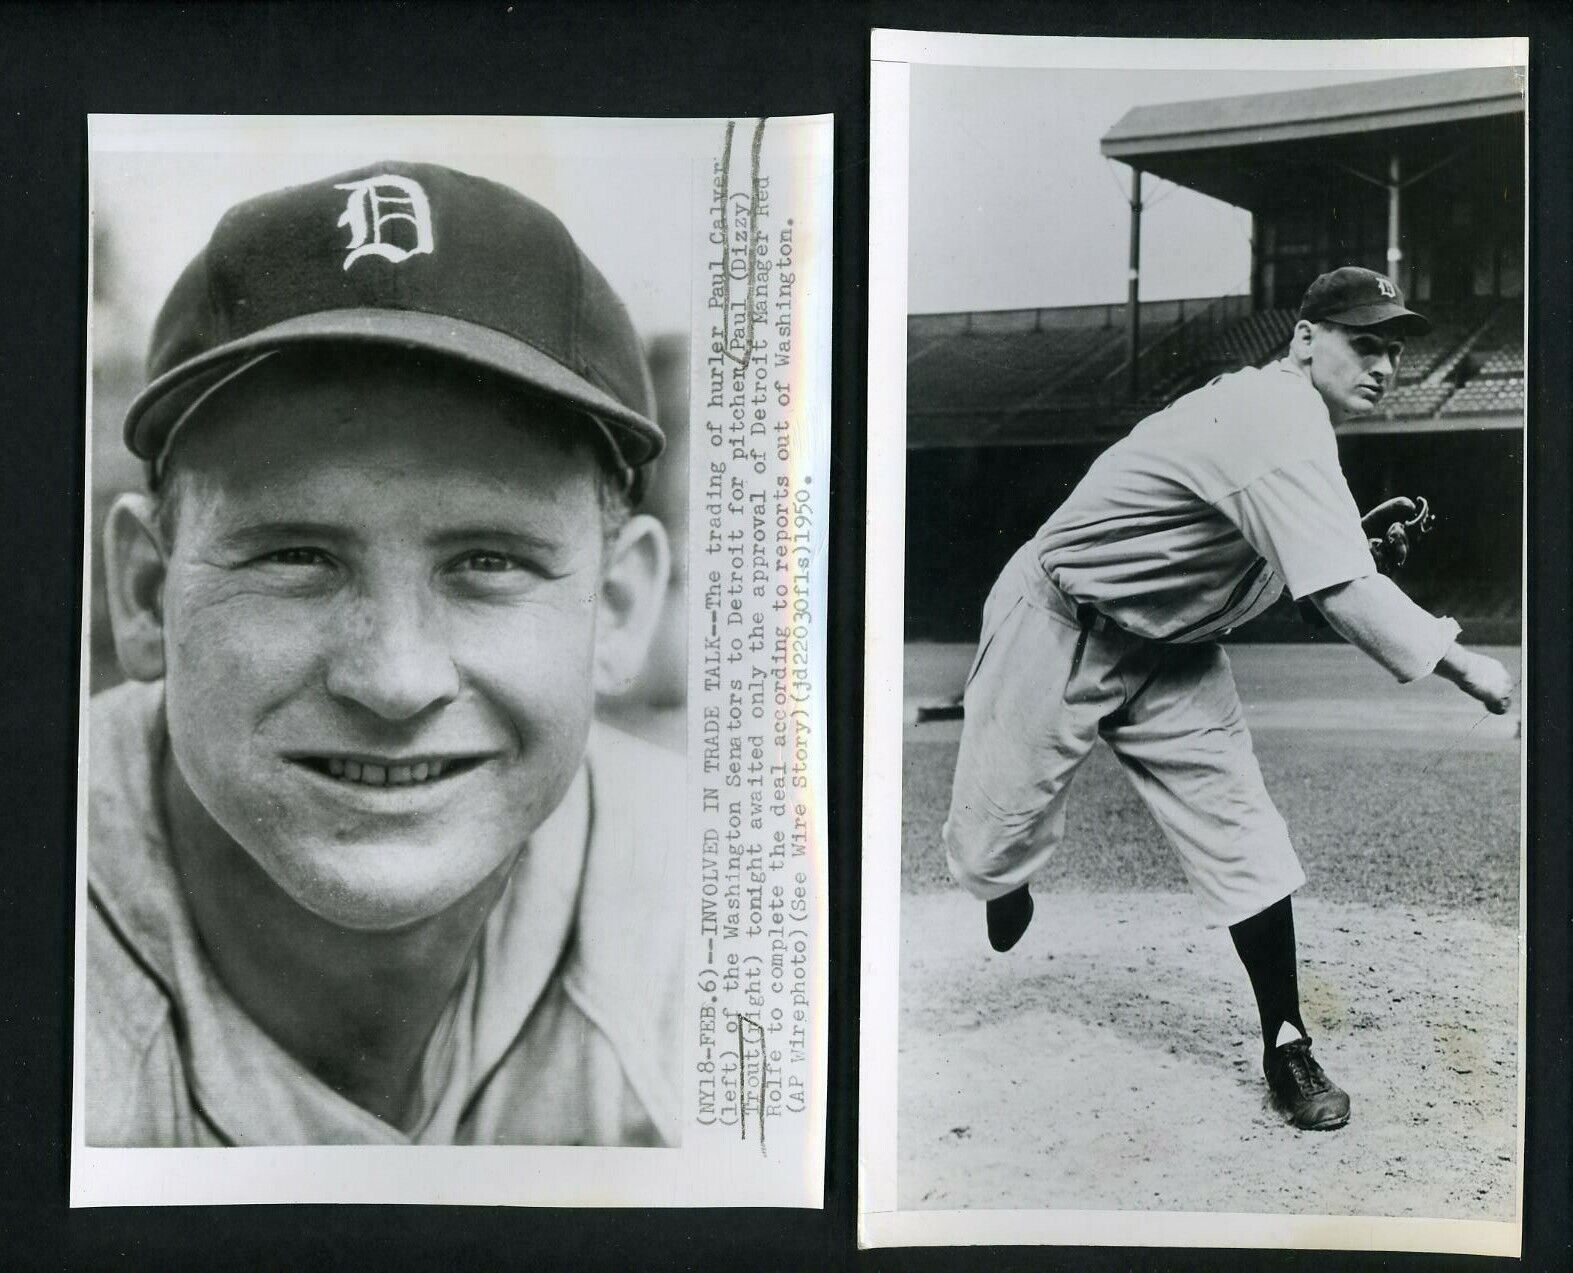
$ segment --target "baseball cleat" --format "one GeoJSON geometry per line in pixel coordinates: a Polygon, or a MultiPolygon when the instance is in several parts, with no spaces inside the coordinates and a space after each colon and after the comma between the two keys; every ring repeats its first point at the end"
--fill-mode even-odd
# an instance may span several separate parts
{"type": "Polygon", "coordinates": [[[1031,921],[1034,907],[1026,884],[1008,894],[986,902],[988,936],[992,949],[1002,953],[1011,949],[1025,932],[1031,921]]]}
{"type": "Polygon", "coordinates": [[[1349,1120],[1350,1104],[1348,1095],[1331,1081],[1311,1054],[1311,1040],[1306,1036],[1267,1051],[1264,1057],[1264,1071],[1275,1107],[1296,1127],[1305,1130],[1332,1130],[1344,1126],[1349,1120]]]}

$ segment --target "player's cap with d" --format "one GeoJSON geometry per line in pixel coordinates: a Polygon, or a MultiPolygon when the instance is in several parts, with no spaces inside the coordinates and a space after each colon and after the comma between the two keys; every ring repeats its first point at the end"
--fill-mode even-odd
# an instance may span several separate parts
{"type": "Polygon", "coordinates": [[[124,429],[128,448],[152,465],[154,481],[176,431],[205,393],[258,358],[297,345],[330,343],[415,349],[443,355],[512,379],[527,391],[570,408],[604,436],[609,458],[633,486],[642,468],[664,448],[664,435],[652,417],[650,379],[640,343],[621,301],[553,213],[505,186],[436,165],[388,161],[254,198],[231,209],[177,281],[156,320],[148,360],[149,385],[130,406],[124,429]]]}
{"type": "Polygon", "coordinates": [[[1384,275],[1361,267],[1347,266],[1320,275],[1308,288],[1299,307],[1298,319],[1314,322],[1328,322],[1351,327],[1368,327],[1391,323],[1403,334],[1422,335],[1431,329],[1429,320],[1405,307],[1403,295],[1396,285],[1384,275]]]}

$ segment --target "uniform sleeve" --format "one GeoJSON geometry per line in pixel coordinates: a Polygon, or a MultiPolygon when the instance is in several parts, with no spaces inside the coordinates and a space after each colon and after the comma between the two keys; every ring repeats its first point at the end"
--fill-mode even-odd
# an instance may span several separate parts
{"type": "Polygon", "coordinates": [[[1340,469],[1321,460],[1302,458],[1265,473],[1215,502],[1215,507],[1237,527],[1247,542],[1269,562],[1296,600],[1329,587],[1374,574],[1376,570],[1352,495],[1340,469]]]}
{"type": "Polygon", "coordinates": [[[1436,617],[1414,603],[1388,578],[1378,575],[1351,583],[1355,586],[1337,588],[1317,601],[1333,627],[1350,642],[1390,672],[1402,684],[1430,674],[1461,632],[1458,623],[1450,617],[1436,617]]]}

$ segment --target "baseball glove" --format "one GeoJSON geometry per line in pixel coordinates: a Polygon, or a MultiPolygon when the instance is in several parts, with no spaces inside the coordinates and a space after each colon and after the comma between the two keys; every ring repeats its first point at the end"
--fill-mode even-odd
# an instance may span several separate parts
{"type": "Polygon", "coordinates": [[[1381,574],[1390,574],[1404,566],[1414,545],[1434,527],[1435,518],[1425,497],[1396,497],[1385,501],[1362,516],[1361,524],[1368,537],[1371,552],[1378,570],[1381,574]]]}

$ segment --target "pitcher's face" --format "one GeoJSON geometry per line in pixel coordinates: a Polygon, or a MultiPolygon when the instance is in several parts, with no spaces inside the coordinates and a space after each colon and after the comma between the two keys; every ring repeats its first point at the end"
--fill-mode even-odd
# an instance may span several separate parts
{"type": "Polygon", "coordinates": [[[1372,414],[1396,383],[1405,341],[1377,328],[1351,328],[1329,323],[1316,323],[1310,346],[1310,376],[1335,421],[1372,414]]]}
{"type": "Polygon", "coordinates": [[[163,599],[165,693],[171,748],[180,774],[213,819],[302,907],[349,928],[392,929],[437,914],[512,863],[533,831],[559,803],[580,764],[590,723],[603,541],[594,456],[520,417],[520,403],[454,377],[377,367],[304,377],[263,366],[236,381],[179,443],[176,476],[182,486],[163,599]]]}

